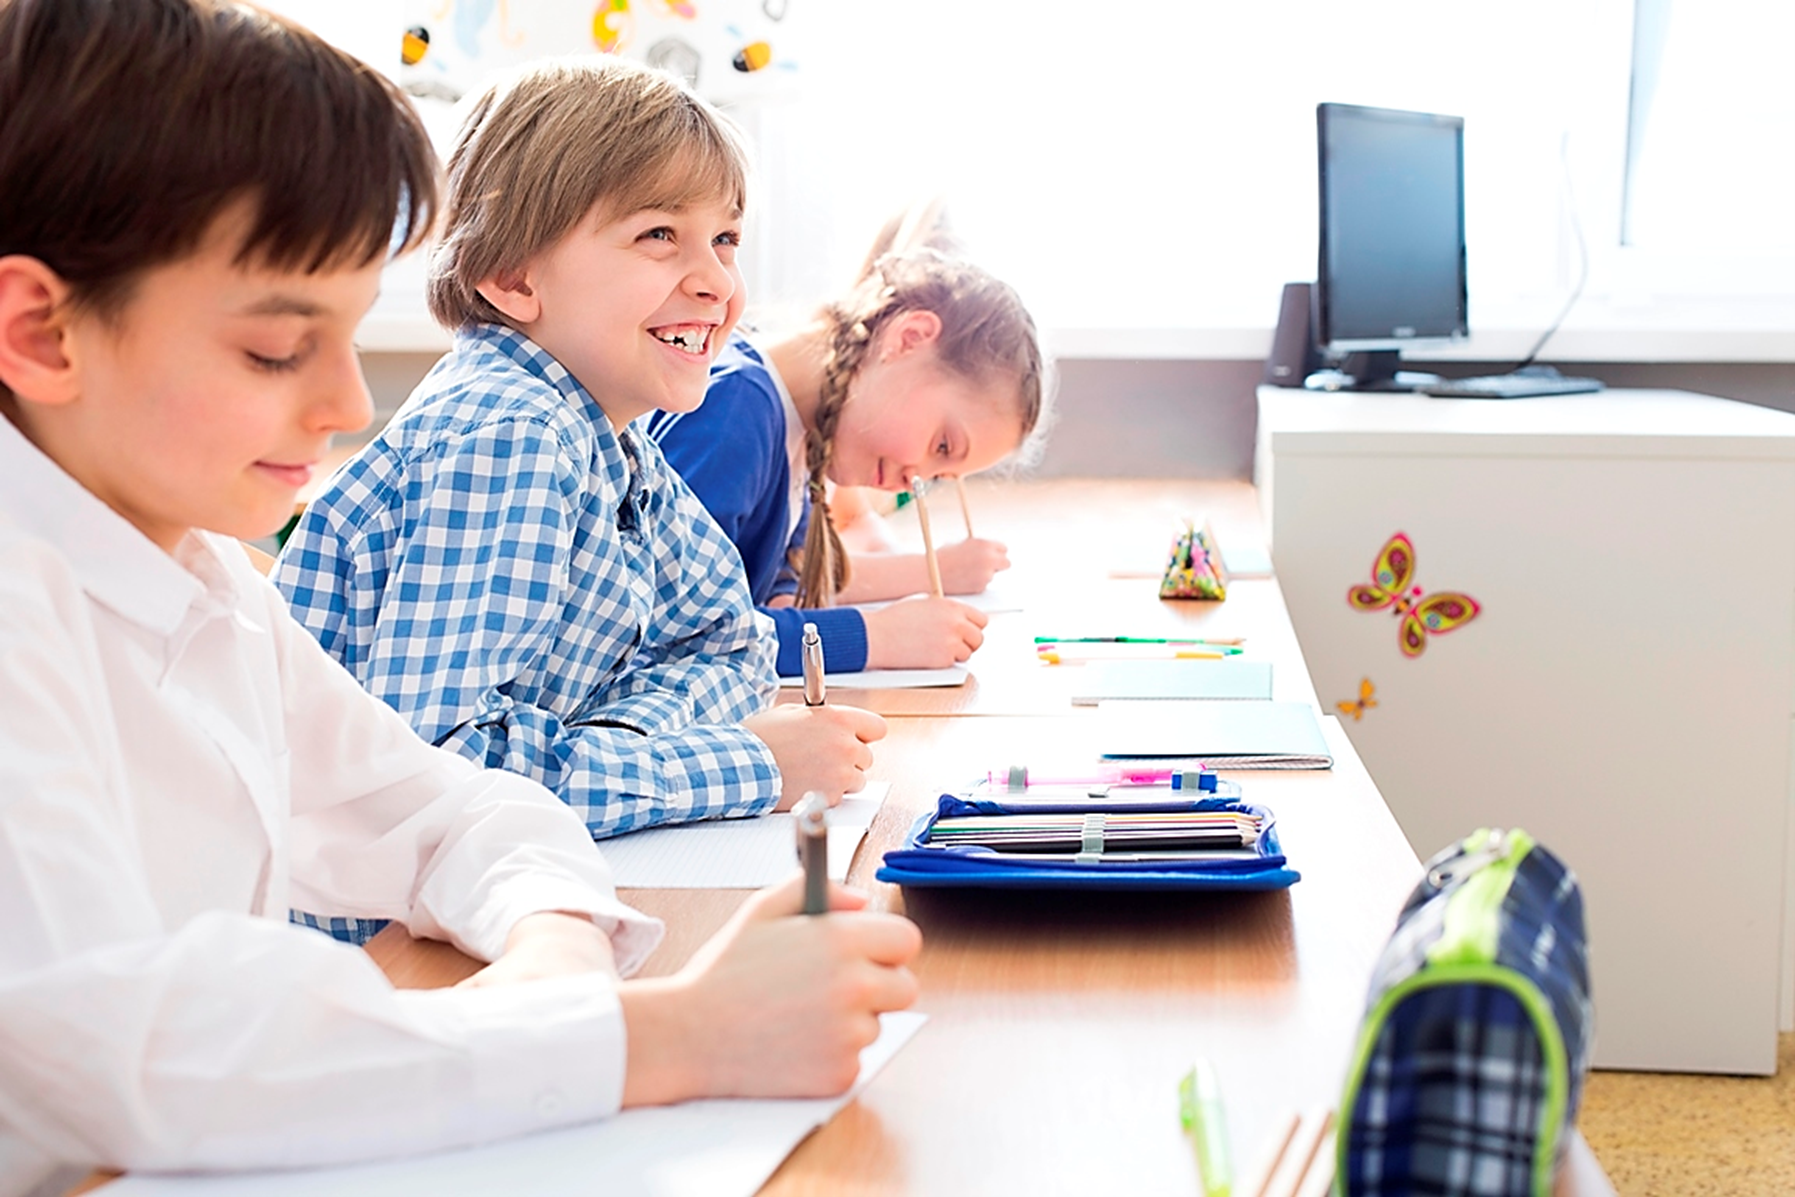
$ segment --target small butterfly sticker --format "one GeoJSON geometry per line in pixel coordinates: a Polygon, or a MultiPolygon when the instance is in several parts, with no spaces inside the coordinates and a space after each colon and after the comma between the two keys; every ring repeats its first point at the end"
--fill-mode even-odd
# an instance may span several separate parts
{"type": "Polygon", "coordinates": [[[1410,586],[1415,570],[1415,553],[1412,541],[1399,531],[1383,547],[1373,568],[1371,584],[1354,584],[1348,591],[1348,603],[1357,610],[1372,611],[1390,608],[1399,621],[1399,642],[1404,656],[1419,657],[1426,647],[1428,634],[1442,634],[1455,630],[1477,617],[1482,607],[1470,596],[1454,592],[1441,592],[1425,596],[1421,586],[1410,586]]]}
{"type": "Polygon", "coordinates": [[[1344,715],[1350,715],[1354,721],[1360,721],[1365,710],[1378,706],[1374,698],[1375,688],[1369,678],[1361,679],[1358,701],[1344,700],[1336,702],[1337,709],[1344,715]]]}

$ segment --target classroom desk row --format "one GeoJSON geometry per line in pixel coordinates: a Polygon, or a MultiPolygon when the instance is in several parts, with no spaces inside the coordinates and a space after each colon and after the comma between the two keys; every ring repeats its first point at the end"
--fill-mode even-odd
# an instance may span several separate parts
{"type": "MultiPolygon", "coordinates": [[[[1245,637],[1254,658],[1273,662],[1276,698],[1315,700],[1275,579],[1238,579],[1224,603],[1160,602],[1155,585],[1171,539],[1186,516],[1208,517],[1222,545],[1259,542],[1258,507],[1247,484],[1182,482],[968,482],[979,532],[1007,541],[1014,566],[996,585],[1024,609],[994,615],[966,686],[941,690],[831,690],[829,698],[885,713],[890,733],[875,746],[874,778],[890,782],[890,794],[855,858],[848,880],[870,892],[874,907],[907,913],[923,930],[925,946],[916,966],[927,1025],[854,1102],[797,1148],[762,1190],[763,1197],[971,1194],[1189,1194],[1201,1190],[1178,1115],[1177,1082],[1198,1055],[1214,1062],[1226,1102],[1229,1137],[1237,1164],[1249,1165],[1288,1113],[1336,1104],[1374,965],[1402,902],[1420,875],[1420,864],[1335,720],[1323,720],[1335,763],[1331,771],[1234,773],[1249,798],[1275,810],[1287,854],[1303,879],[1289,890],[1256,894],[1085,894],[900,889],[873,879],[881,859],[943,790],[1005,764],[1095,756],[1095,713],[1068,705],[1070,666],[1044,666],[1034,658],[1033,636],[1110,632],[1245,637]]],[[[648,976],[675,972],[748,896],[743,890],[623,890],[624,899],[667,921],[669,935],[645,967],[648,976]]],[[[412,988],[452,984],[477,966],[448,946],[409,938],[394,926],[368,946],[394,983],[412,988]]],[[[958,534],[951,505],[934,516],[937,540],[958,534]]],[[[1605,1193],[1601,1184],[1560,1183],[1560,1193],[1605,1193]]]]}
{"type": "MultiPolygon", "coordinates": [[[[872,879],[880,860],[944,789],[1005,763],[1095,755],[1093,713],[1067,705],[1069,667],[1037,663],[1032,636],[1106,627],[1138,634],[1245,636],[1254,656],[1273,661],[1277,697],[1314,700],[1275,580],[1240,580],[1225,603],[1160,602],[1155,585],[1171,539],[1185,516],[1208,516],[1221,540],[1260,537],[1252,489],[1243,483],[968,483],[979,533],[1006,541],[1014,565],[994,586],[1025,609],[994,615],[965,687],[924,690],[830,690],[830,699],[879,711],[890,720],[872,772],[892,788],[849,873],[879,907],[905,913],[922,927],[925,945],[917,967],[928,1024],[854,1103],[796,1149],[762,1192],[768,1197],[834,1194],[1192,1194],[1198,1176],[1178,1119],[1177,1083],[1197,1055],[1210,1057],[1220,1075],[1235,1155],[1244,1165],[1286,1111],[1336,1104],[1373,964],[1420,866],[1338,726],[1326,721],[1336,765],[1330,772],[1238,773],[1250,797],[1276,811],[1287,853],[1304,878],[1290,890],[1265,894],[1119,895],[903,890],[872,879]]],[[[745,891],[628,891],[624,898],[667,921],[670,935],[646,967],[651,975],[675,971],[747,896],[745,891]]],[[[370,948],[400,984],[448,984],[474,967],[447,947],[414,943],[391,931],[370,948]]],[[[933,515],[938,540],[957,535],[957,511],[944,502],[933,515]]]]}

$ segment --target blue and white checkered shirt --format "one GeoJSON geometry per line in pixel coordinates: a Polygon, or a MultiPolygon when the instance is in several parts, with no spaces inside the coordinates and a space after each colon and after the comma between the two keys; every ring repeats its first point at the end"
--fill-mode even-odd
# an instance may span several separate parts
{"type": "Polygon", "coordinates": [[[662,823],[766,811],[779,795],[779,776],[770,750],[738,721],[766,708],[776,691],[774,629],[754,610],[736,550],[650,440],[629,427],[618,435],[598,404],[552,356],[513,329],[487,325],[463,331],[380,436],[343,467],[301,518],[271,575],[299,619],[367,688],[400,711],[424,737],[476,761],[536,778],[581,814],[596,838],[662,823]]]}

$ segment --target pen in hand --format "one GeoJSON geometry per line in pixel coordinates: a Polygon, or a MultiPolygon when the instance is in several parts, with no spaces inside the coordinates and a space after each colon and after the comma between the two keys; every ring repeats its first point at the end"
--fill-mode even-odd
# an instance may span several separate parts
{"type": "Polygon", "coordinates": [[[823,658],[823,649],[818,629],[813,622],[804,622],[802,636],[802,658],[804,699],[806,706],[824,706],[826,687],[823,658]]]}
{"type": "Polygon", "coordinates": [[[791,809],[795,820],[797,854],[804,873],[804,897],[803,914],[820,915],[828,910],[827,815],[828,803],[822,792],[810,791],[791,809]]]}

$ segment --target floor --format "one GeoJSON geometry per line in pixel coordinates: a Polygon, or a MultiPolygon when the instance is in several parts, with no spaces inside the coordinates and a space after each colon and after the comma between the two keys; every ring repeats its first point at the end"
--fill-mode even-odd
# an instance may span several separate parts
{"type": "Polygon", "coordinates": [[[1581,1131],[1621,1197],[1693,1197],[1710,1194],[1737,1197],[1795,1193],[1795,1033],[1779,1037],[1779,1073],[1771,1079],[1593,1071],[1588,1078],[1579,1123],[1581,1131]]]}

